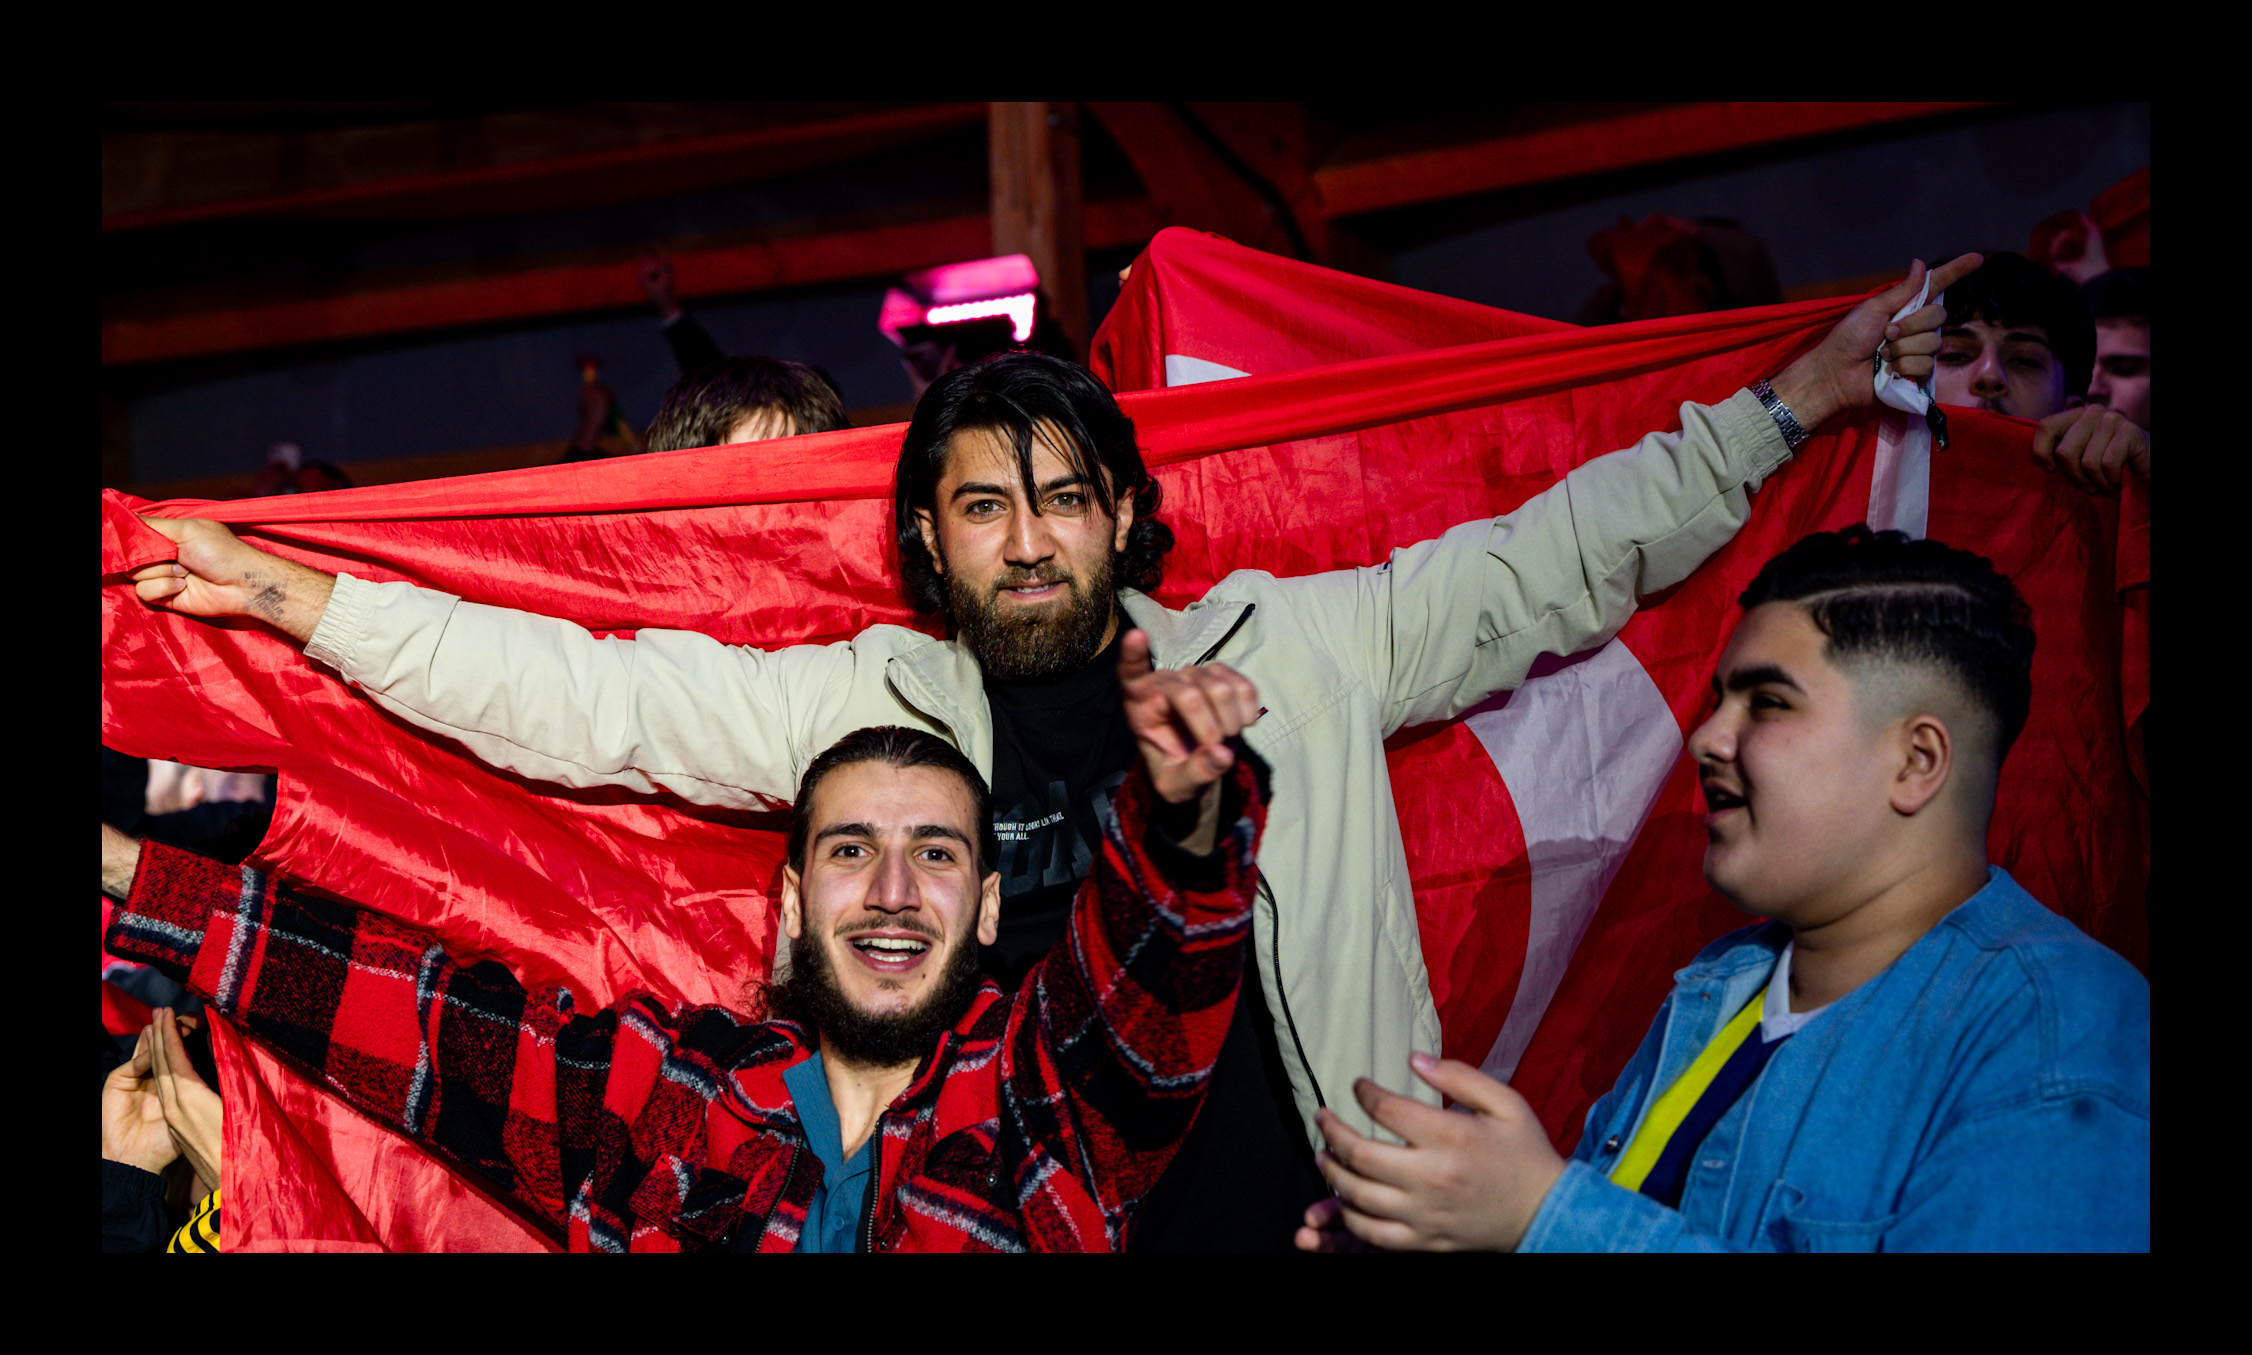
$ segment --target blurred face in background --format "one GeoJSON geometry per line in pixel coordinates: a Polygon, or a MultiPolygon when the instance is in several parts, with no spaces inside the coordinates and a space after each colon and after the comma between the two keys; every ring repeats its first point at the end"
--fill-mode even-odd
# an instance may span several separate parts
{"type": "Polygon", "coordinates": [[[790,437],[796,434],[795,421],[787,411],[770,407],[758,407],[747,413],[732,426],[726,436],[724,446],[790,437]]]}
{"type": "Polygon", "coordinates": [[[2150,338],[2148,322],[2129,319],[2099,319],[2096,323],[2096,362],[2088,393],[2089,402],[2104,405],[2146,431],[2150,428],[2149,388],[2150,338]]]}
{"type": "Polygon", "coordinates": [[[2064,369],[2052,349],[2045,328],[2038,325],[2000,325],[1976,318],[1944,328],[1935,376],[1938,399],[1941,404],[1982,408],[2027,419],[2041,419],[2069,407],[2064,369]]]}

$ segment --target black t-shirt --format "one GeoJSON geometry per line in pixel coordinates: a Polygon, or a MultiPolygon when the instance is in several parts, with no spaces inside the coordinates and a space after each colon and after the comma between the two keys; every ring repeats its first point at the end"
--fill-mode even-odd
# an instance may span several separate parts
{"type": "MultiPolygon", "coordinates": [[[[1013,992],[1031,966],[1061,940],[1079,884],[1092,872],[1100,819],[1138,752],[1124,717],[1116,672],[1124,625],[1118,638],[1081,671],[1045,681],[985,685],[994,723],[992,792],[1003,896],[997,943],[981,952],[986,972],[1013,992]]],[[[1291,1097],[1255,964],[1250,966],[1202,1111],[1173,1165],[1144,1204],[1132,1251],[1286,1251],[1306,1205],[1326,1194],[1291,1097]]]]}

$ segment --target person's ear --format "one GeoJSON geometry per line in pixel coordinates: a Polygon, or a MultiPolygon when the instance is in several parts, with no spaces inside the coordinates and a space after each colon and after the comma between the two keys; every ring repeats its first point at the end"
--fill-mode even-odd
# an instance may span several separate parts
{"type": "MultiPolygon", "coordinates": [[[[1113,551],[1122,553],[1126,548],[1135,517],[1134,495],[1130,493],[1121,493],[1114,479],[1112,484],[1115,523],[1113,551]]],[[[1102,473],[1109,479],[1109,473],[1106,467],[1102,473]]]]}
{"type": "Polygon", "coordinates": [[[1899,760],[1888,800],[1895,812],[1908,817],[1918,813],[1939,796],[1952,772],[1952,736],[1944,721],[1928,713],[1907,717],[1899,728],[1899,760]]]}
{"type": "Polygon", "coordinates": [[[991,946],[997,942],[1000,905],[1000,875],[996,872],[989,872],[984,878],[982,884],[976,935],[981,944],[991,946]]]}
{"type": "Polygon", "coordinates": [[[785,935],[793,941],[800,936],[802,928],[802,908],[800,878],[795,867],[786,864],[783,871],[780,903],[782,928],[785,935]]]}
{"type": "Polygon", "coordinates": [[[945,561],[938,544],[933,512],[919,508],[913,510],[919,532],[935,572],[943,578],[945,572],[945,561]]]}

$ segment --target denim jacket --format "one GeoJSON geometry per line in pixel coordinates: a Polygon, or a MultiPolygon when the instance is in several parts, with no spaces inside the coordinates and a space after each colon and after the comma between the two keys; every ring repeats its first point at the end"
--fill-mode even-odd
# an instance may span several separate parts
{"type": "Polygon", "coordinates": [[[1688,1173],[1678,1211],[1606,1179],[1649,1107],[1728,1019],[1762,990],[1791,931],[1773,922],[1722,937],[1676,976],[1677,984],[1614,1088],[1591,1109],[1580,1144],[1519,1245],[1525,1251],[2146,1250],[2149,1246],[2149,985],[2131,966],[2040,905],[1997,867],[1986,885],[1877,976],[1835,1003],[1776,1052],[1758,1081],[1711,1130],[1688,1173]]]}

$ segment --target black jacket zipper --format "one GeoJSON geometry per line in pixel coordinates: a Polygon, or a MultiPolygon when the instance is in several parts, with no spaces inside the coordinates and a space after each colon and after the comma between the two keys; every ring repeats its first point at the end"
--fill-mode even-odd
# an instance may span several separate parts
{"type": "Polygon", "coordinates": [[[1243,611],[1226,632],[1194,662],[1198,665],[1209,662],[1219,650],[1250,618],[1256,610],[1256,604],[1246,603],[1243,611]]]}
{"type": "Polygon", "coordinates": [[[1326,1101],[1317,1076],[1305,1051],[1284,989],[1280,964],[1279,939],[1280,908],[1264,874],[1258,874],[1258,892],[1266,899],[1278,922],[1270,929],[1275,972],[1274,991],[1297,1055],[1315,1095],[1318,1108],[1326,1108],[1326,1101]]]}
{"type": "MultiPolygon", "coordinates": [[[[1326,1108],[1326,1101],[1297,1028],[1282,981],[1279,946],[1280,910],[1266,877],[1262,871],[1258,876],[1258,890],[1273,911],[1276,923],[1269,929],[1275,969],[1274,996],[1279,1004],[1297,1056],[1314,1092],[1318,1107],[1326,1108]]],[[[1244,610],[1227,632],[1195,662],[1200,665],[1210,661],[1225,644],[1252,617],[1257,604],[1246,604],[1244,610]]]]}

